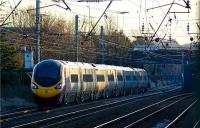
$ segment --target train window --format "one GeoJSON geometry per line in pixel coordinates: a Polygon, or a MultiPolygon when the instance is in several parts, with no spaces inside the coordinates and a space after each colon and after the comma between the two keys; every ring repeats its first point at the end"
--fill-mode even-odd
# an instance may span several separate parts
{"type": "Polygon", "coordinates": [[[140,76],[137,77],[138,80],[142,80],[142,77],[140,76]]]}
{"type": "Polygon", "coordinates": [[[108,75],[108,81],[114,81],[114,76],[112,75],[108,75]]]}
{"type": "Polygon", "coordinates": [[[131,76],[129,75],[126,76],[126,81],[131,81],[131,76]]]}
{"type": "Polygon", "coordinates": [[[137,78],[136,76],[133,76],[133,79],[134,81],[138,79],[137,78]]]}
{"type": "Polygon", "coordinates": [[[60,81],[61,79],[61,66],[58,62],[50,61],[45,61],[41,63],[36,66],[34,76],[35,82],[40,85],[44,87],[49,87],[54,85],[60,81]]]}
{"type": "Polygon", "coordinates": [[[123,81],[123,76],[120,74],[117,75],[118,81],[123,81]]]}
{"type": "Polygon", "coordinates": [[[86,82],[93,82],[93,79],[92,74],[84,74],[83,77],[83,81],[86,82]]]}
{"type": "Polygon", "coordinates": [[[78,83],[78,75],[76,74],[71,74],[71,82],[74,83],[78,83]]]}
{"type": "Polygon", "coordinates": [[[97,75],[97,82],[101,82],[105,81],[104,76],[105,75],[97,75]]]}

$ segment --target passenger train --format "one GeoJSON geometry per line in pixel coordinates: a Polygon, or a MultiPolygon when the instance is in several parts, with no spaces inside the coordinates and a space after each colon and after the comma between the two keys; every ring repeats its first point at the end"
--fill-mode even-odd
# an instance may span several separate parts
{"type": "Polygon", "coordinates": [[[89,100],[94,100],[102,98],[108,98],[112,96],[128,95],[140,92],[145,92],[148,88],[148,79],[147,72],[142,69],[126,67],[106,65],[102,64],[94,64],[78,62],[73,62],[58,60],[48,59],[50,60],[45,60],[35,65],[32,76],[31,85],[31,89],[35,100],[38,104],[49,103],[54,103],[58,104],[74,102],[78,102],[89,100]]]}

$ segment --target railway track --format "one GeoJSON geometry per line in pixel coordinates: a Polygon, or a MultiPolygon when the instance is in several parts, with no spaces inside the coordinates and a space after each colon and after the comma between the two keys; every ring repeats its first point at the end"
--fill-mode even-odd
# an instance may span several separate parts
{"type": "Polygon", "coordinates": [[[192,102],[186,106],[179,110],[183,110],[176,113],[178,114],[172,118],[171,118],[170,122],[167,123],[165,127],[166,128],[171,128],[175,127],[177,128],[181,127],[182,128],[189,128],[187,127],[194,128],[199,128],[200,126],[199,122],[200,116],[200,112],[199,107],[200,103],[198,98],[196,101],[192,102]]]}
{"type": "MultiPolygon", "coordinates": [[[[106,122],[99,125],[95,126],[95,128],[110,127],[123,127],[127,128],[134,127],[142,127],[141,124],[147,124],[148,120],[149,119],[153,117],[166,110],[167,109],[171,108],[176,104],[181,102],[182,101],[191,97],[191,95],[187,94],[189,95],[181,96],[174,96],[163,100],[152,104],[144,107],[135,111],[129,113],[125,115],[123,115],[119,117],[106,122]]],[[[148,127],[152,127],[150,126],[148,125],[148,127]]]]}
{"type": "MultiPolygon", "coordinates": [[[[42,113],[37,111],[39,110],[40,111],[41,111],[39,107],[31,106],[32,107],[17,108],[19,109],[12,110],[8,112],[4,112],[4,113],[0,115],[1,122],[7,120],[11,120],[15,119],[22,118],[28,115],[32,115],[34,113],[42,113]]],[[[173,86],[169,86],[168,88],[166,87],[158,89],[150,89],[148,92],[150,93],[159,92],[157,91],[166,92],[162,90],[167,89],[169,89],[174,86],[173,84],[173,86]]],[[[49,111],[51,110],[52,112],[52,109],[57,109],[59,110],[57,106],[56,107],[46,108],[46,109],[42,111],[46,112],[44,111],[49,111]]],[[[66,107],[66,105],[62,105],[64,106],[58,106],[61,107],[66,107]]],[[[173,89],[172,89],[168,91],[173,91],[173,89]]],[[[180,89],[178,88],[180,87],[176,88],[174,89],[180,89]]],[[[155,93],[156,96],[157,93],[155,93]]]]}
{"type": "Polygon", "coordinates": [[[29,107],[27,108],[28,107],[24,108],[17,109],[13,111],[6,113],[2,115],[0,115],[0,119],[3,120],[9,119],[14,117],[23,116],[21,115],[32,113],[37,111],[38,110],[37,107],[29,107]]]}
{"type": "Polygon", "coordinates": [[[180,120],[181,120],[181,119],[185,114],[186,116],[186,113],[199,101],[197,100],[196,100],[190,104],[183,112],[180,113],[182,114],[180,114],[172,121],[166,126],[164,127],[166,128],[170,128],[175,127],[176,123],[180,120]]]}
{"type": "MultiPolygon", "coordinates": [[[[88,103],[75,106],[71,106],[55,109],[49,111],[37,112],[25,115],[18,117],[11,118],[6,120],[3,120],[2,125],[2,127],[32,127],[37,126],[40,124],[45,124],[52,121],[55,122],[55,120],[57,120],[69,117],[76,117],[77,114],[90,113],[91,111],[95,112],[98,109],[104,110],[105,109],[108,107],[109,108],[118,104],[122,104],[130,102],[136,102],[141,100],[146,97],[149,97],[154,96],[159,94],[163,94],[163,92],[156,92],[158,93],[153,93],[140,96],[134,97],[118,100],[111,102],[112,98],[110,101],[110,103],[103,104],[101,103],[101,105],[95,105],[95,102],[88,103]],[[17,119],[18,121],[16,122],[15,120],[17,119]],[[48,115],[49,116],[44,116],[44,115],[48,115]],[[87,109],[84,109],[85,108],[87,109]],[[66,114],[63,114],[64,113],[66,114]],[[56,115],[58,116],[55,116],[56,115]]],[[[169,91],[167,92],[169,92],[179,89],[177,88],[169,91]]],[[[98,101],[96,102],[100,102],[101,101],[98,101]]]]}
{"type": "MultiPolygon", "coordinates": [[[[68,118],[68,119],[53,123],[51,123],[43,127],[43,128],[50,127],[50,128],[57,127],[78,127],[82,126],[87,127],[123,127],[127,125],[121,125],[123,121],[124,120],[129,118],[127,117],[134,115],[134,118],[138,118],[142,111],[148,108],[151,109],[150,111],[152,111],[152,108],[153,106],[158,105],[161,103],[166,103],[162,105],[165,106],[167,105],[165,104],[172,102],[174,99],[174,101],[178,100],[177,102],[179,102],[179,100],[182,100],[187,97],[189,97],[192,95],[190,94],[180,94],[182,95],[178,95],[170,97],[152,104],[145,107],[141,109],[141,108],[136,110],[130,114],[130,113],[121,116],[108,121],[108,122],[99,125],[95,125],[99,123],[99,121],[97,120],[95,120],[95,116],[98,120],[99,117],[94,115],[97,115],[98,113],[104,115],[103,112],[103,111],[107,111],[107,110],[111,111],[116,108],[120,109],[123,106],[129,106],[129,103],[112,107],[111,108],[107,108],[102,110],[98,110],[93,112],[86,113],[79,115],[74,116],[76,117],[68,118]],[[85,120],[82,119],[86,118],[85,119],[85,120]],[[83,123],[78,123],[81,122],[83,123]],[[112,124],[115,123],[117,124],[112,124]],[[88,122],[85,122],[86,121],[88,122]]],[[[103,118],[108,118],[104,116],[103,118]]],[[[132,117],[131,121],[133,119],[132,117]]],[[[139,102],[141,102],[140,100],[139,102]]],[[[134,103],[136,103],[135,101],[134,103]]]]}
{"type": "Polygon", "coordinates": [[[200,120],[198,120],[193,127],[193,128],[197,128],[200,127],[200,120]]]}

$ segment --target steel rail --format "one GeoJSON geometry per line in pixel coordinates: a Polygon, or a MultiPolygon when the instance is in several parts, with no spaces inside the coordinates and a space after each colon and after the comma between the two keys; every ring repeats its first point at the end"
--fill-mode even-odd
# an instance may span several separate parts
{"type": "MultiPolygon", "coordinates": [[[[65,122],[80,118],[84,116],[85,117],[86,116],[102,111],[116,107],[118,107],[123,105],[125,105],[121,103],[129,104],[126,102],[135,102],[143,100],[143,98],[156,95],[166,93],[164,92],[157,92],[159,93],[155,93],[143,96],[139,96],[132,98],[125,99],[120,101],[116,101],[111,103],[101,105],[92,107],[85,109],[75,111],[64,114],[59,115],[52,117],[46,118],[41,120],[33,121],[28,123],[22,124],[15,126],[13,127],[16,128],[23,127],[27,127],[41,124],[49,122],[54,121],[68,117],[69,117],[68,120],[64,121],[62,121],[62,123],[65,122]],[[78,116],[75,115],[79,115],[77,114],[83,114],[83,115],[79,116],[78,116]],[[89,113],[88,114],[84,115],[84,113],[85,112],[89,113]],[[91,113],[90,113],[87,112],[91,112],[89,111],[95,111],[91,113]],[[71,116],[75,116],[74,118],[71,116]],[[137,98],[142,98],[140,99],[137,98]],[[134,100],[135,99],[137,100],[134,100]],[[133,100],[135,101],[132,101],[133,100]]],[[[177,96],[182,96],[187,95],[192,93],[185,93],[187,94],[181,94],[177,96]]],[[[173,89],[169,91],[168,92],[175,90],[173,89]]]]}
{"type": "Polygon", "coordinates": [[[198,101],[199,100],[196,100],[190,104],[189,107],[188,107],[180,114],[172,121],[166,126],[164,127],[167,128],[172,128],[178,121],[179,120],[193,107],[198,101]]]}
{"type": "Polygon", "coordinates": [[[23,114],[28,114],[29,113],[36,112],[37,111],[37,107],[29,107],[31,108],[27,107],[23,107],[25,108],[19,108],[15,110],[14,110],[11,112],[0,115],[0,119],[2,120],[6,120],[13,117],[19,116],[23,114]]]}
{"type": "MultiPolygon", "coordinates": [[[[46,113],[46,111],[42,111],[42,112],[40,111],[33,114],[32,113],[24,112],[22,111],[23,114],[25,114],[27,115],[17,116],[18,113],[22,113],[20,112],[16,112],[3,115],[0,116],[1,117],[1,121],[9,121],[17,119],[22,118],[29,116],[37,116],[35,115],[46,113]]],[[[161,94],[163,93],[159,92],[157,93],[153,93],[141,96],[138,96],[130,98],[120,100],[116,102],[113,102],[109,104],[108,105],[112,104],[112,103],[125,102],[123,101],[130,100],[140,98],[144,98],[150,96],[161,94]]],[[[60,111],[60,110],[73,108],[75,106],[71,105],[73,106],[66,106],[59,108],[52,109],[51,112],[54,111],[60,111]]],[[[91,103],[92,102],[88,102],[90,103],[80,104],[77,106],[75,107],[78,107],[86,105],[90,105],[91,103]]],[[[174,90],[169,90],[172,91],[174,90]]]]}
{"type": "Polygon", "coordinates": [[[101,110],[96,110],[93,112],[88,113],[78,116],[73,117],[66,120],[65,120],[58,122],[47,125],[41,128],[43,128],[54,127],[58,125],[60,125],[67,122],[76,120],[89,116],[96,114],[100,112],[115,108],[126,105],[128,104],[137,102],[142,100],[144,99],[138,99],[134,101],[128,101],[127,103],[116,105],[106,108],[100,109],[101,110]]]}
{"type": "MultiPolygon", "coordinates": [[[[17,111],[12,113],[8,113],[4,115],[0,115],[0,121],[3,122],[7,122],[18,119],[19,120],[21,118],[25,118],[29,116],[38,116],[36,115],[47,113],[47,111],[50,112],[58,111],[68,109],[75,107],[80,107],[85,105],[89,105],[95,102],[90,102],[88,103],[80,104],[76,106],[72,105],[73,106],[64,106],[60,108],[55,108],[48,110],[50,109],[43,111],[36,111],[36,110],[34,111],[26,110],[18,112],[17,111]],[[34,112],[36,113],[33,113],[34,112]]],[[[130,100],[133,98],[133,99],[146,97],[160,94],[167,92],[170,92],[175,90],[180,89],[180,87],[176,87],[176,88],[171,89],[167,91],[156,92],[152,93],[151,92],[161,90],[159,89],[155,89],[149,92],[151,94],[141,95],[143,96],[138,96],[130,98],[125,99],[121,100],[117,101],[119,102],[121,101],[121,102],[125,101],[130,100]]],[[[97,103],[99,102],[98,100],[97,103]]],[[[115,103],[114,101],[113,103],[115,103]]]]}
{"type": "Polygon", "coordinates": [[[198,120],[196,124],[195,124],[193,128],[197,128],[198,124],[199,126],[200,120],[198,120]]]}
{"type": "Polygon", "coordinates": [[[130,124],[123,128],[130,128],[140,123],[153,116],[167,109],[177,103],[187,98],[189,98],[189,96],[186,96],[182,98],[164,107],[146,116],[130,124]]]}
{"type": "MultiPolygon", "coordinates": [[[[56,127],[56,126],[66,123],[70,121],[72,121],[84,118],[85,117],[93,115],[103,111],[118,107],[123,106],[128,104],[130,103],[127,103],[123,104],[119,104],[119,105],[108,108],[107,108],[100,110],[99,110],[89,113],[74,117],[73,118],[58,122],[41,127],[43,128],[56,127]]],[[[136,101],[130,102],[132,103],[137,102],[142,100],[143,99],[139,99],[136,101]]]]}
{"type": "Polygon", "coordinates": [[[104,123],[100,125],[93,127],[96,128],[100,128],[105,127],[116,122],[124,119],[135,114],[143,111],[147,109],[152,108],[152,107],[160,104],[175,98],[186,95],[191,95],[191,93],[187,93],[185,94],[173,96],[169,98],[167,98],[158,102],[152,104],[140,109],[127,114],[114,119],[104,123]]]}

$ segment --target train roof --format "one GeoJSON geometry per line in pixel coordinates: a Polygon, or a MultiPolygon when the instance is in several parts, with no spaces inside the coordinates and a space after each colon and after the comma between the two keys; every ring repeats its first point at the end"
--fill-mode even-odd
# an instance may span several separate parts
{"type": "Polygon", "coordinates": [[[146,71],[144,69],[138,68],[133,68],[133,70],[138,71],[146,71]]]}
{"type": "MultiPolygon", "coordinates": [[[[124,67],[120,66],[109,65],[101,64],[87,63],[81,62],[76,62],[66,61],[60,60],[48,59],[50,60],[59,62],[63,65],[76,68],[87,68],[102,69],[112,69],[117,70],[130,71],[143,72],[147,72],[143,69],[139,68],[137,68],[124,67]]],[[[45,59],[44,61],[46,61],[45,59]]]]}
{"type": "Polygon", "coordinates": [[[78,62],[64,61],[61,60],[60,62],[62,63],[66,66],[77,68],[81,68],[79,67],[84,68],[82,67],[87,68],[93,68],[93,66],[89,63],[78,62]]]}
{"type": "Polygon", "coordinates": [[[134,71],[132,68],[128,67],[123,67],[123,70],[126,71],[134,71]]]}

